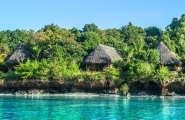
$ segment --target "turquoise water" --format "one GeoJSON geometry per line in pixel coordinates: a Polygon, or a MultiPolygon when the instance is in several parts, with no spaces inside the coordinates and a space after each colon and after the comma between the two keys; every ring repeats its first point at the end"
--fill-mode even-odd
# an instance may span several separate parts
{"type": "Polygon", "coordinates": [[[0,96],[0,120],[181,120],[185,119],[185,98],[135,98],[125,99],[121,97],[66,97],[62,96],[58,97],[27,97],[21,96],[23,97],[9,96],[0,96]]]}

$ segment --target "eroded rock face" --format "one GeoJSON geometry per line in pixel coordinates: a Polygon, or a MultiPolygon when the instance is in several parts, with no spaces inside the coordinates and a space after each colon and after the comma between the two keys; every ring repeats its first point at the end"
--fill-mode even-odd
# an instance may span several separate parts
{"type": "Polygon", "coordinates": [[[178,94],[185,94],[185,84],[184,84],[180,82],[174,82],[169,85],[167,87],[169,91],[170,92],[174,92],[178,94]]]}
{"type": "MultiPolygon", "coordinates": [[[[109,93],[113,94],[121,92],[118,90],[123,83],[115,85],[117,84],[113,83],[115,82],[103,80],[97,81],[61,81],[63,80],[57,81],[53,81],[35,80],[21,80],[17,81],[0,81],[0,93],[25,94],[29,94],[46,93],[53,94],[77,92],[82,92],[101,93],[109,93]]],[[[133,95],[138,95],[142,93],[149,95],[157,94],[160,95],[161,93],[161,87],[156,83],[152,81],[144,82],[137,81],[133,81],[128,83],[129,87],[129,92],[133,95]]],[[[184,94],[185,92],[185,84],[183,84],[179,82],[175,82],[167,86],[167,88],[171,94],[173,92],[179,94],[184,94]]]]}
{"type": "Polygon", "coordinates": [[[148,95],[152,94],[150,95],[155,94],[160,94],[161,89],[160,91],[160,86],[156,83],[152,81],[140,82],[142,81],[131,81],[133,82],[129,82],[129,92],[136,95],[141,95],[139,94],[144,95],[150,94],[148,95]]]}
{"type": "Polygon", "coordinates": [[[23,94],[22,90],[23,91],[27,93],[36,93],[40,91],[38,90],[42,90],[41,94],[42,93],[58,93],[75,92],[92,92],[99,93],[110,90],[114,90],[115,89],[115,85],[113,82],[109,81],[102,80],[98,81],[91,81],[93,82],[87,81],[53,81],[35,80],[20,80],[18,81],[3,81],[0,83],[0,87],[1,91],[9,90],[15,92],[15,94],[18,90],[20,92],[17,92],[23,94]]]}

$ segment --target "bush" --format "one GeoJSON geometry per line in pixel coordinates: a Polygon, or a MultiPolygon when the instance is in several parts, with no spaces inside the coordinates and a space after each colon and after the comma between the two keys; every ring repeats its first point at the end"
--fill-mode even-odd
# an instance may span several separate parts
{"type": "Polygon", "coordinates": [[[4,75],[5,76],[3,72],[1,70],[0,73],[0,79],[4,79],[4,75]]]}
{"type": "Polygon", "coordinates": [[[25,63],[20,63],[20,65],[16,67],[15,66],[15,71],[16,75],[17,75],[24,79],[35,79],[50,80],[68,79],[72,79],[74,76],[80,72],[79,67],[79,65],[74,61],[68,61],[70,62],[63,60],[56,60],[58,59],[50,60],[42,59],[40,62],[36,61],[31,61],[29,60],[25,63]]]}
{"type": "Polygon", "coordinates": [[[50,71],[50,78],[53,79],[66,79],[64,80],[72,79],[76,76],[75,75],[80,73],[79,66],[75,61],[71,61],[59,60],[61,61],[54,60],[54,61],[50,63],[49,67],[50,71]]]}
{"type": "Polygon", "coordinates": [[[114,80],[112,81],[118,82],[120,77],[120,72],[114,67],[110,67],[112,68],[105,68],[105,72],[107,79],[114,80]]]}
{"type": "Polygon", "coordinates": [[[178,74],[180,78],[184,78],[185,76],[185,74],[182,72],[181,72],[178,74]]]}
{"type": "Polygon", "coordinates": [[[171,75],[172,76],[168,68],[163,66],[162,66],[158,69],[160,70],[156,70],[154,78],[158,79],[159,80],[166,80],[170,79],[171,75]]]}
{"type": "Polygon", "coordinates": [[[134,54],[134,58],[140,60],[147,62],[154,65],[156,67],[159,63],[159,52],[158,51],[154,49],[155,50],[150,49],[152,50],[142,51],[134,54]]]}
{"type": "Polygon", "coordinates": [[[8,72],[4,74],[3,77],[5,80],[19,80],[20,78],[20,76],[16,74],[14,73],[16,72],[8,72]]]}
{"type": "Polygon", "coordinates": [[[46,59],[42,59],[39,63],[38,71],[35,76],[37,79],[46,80],[48,80],[50,75],[49,71],[48,62],[46,59]]]}
{"type": "Polygon", "coordinates": [[[37,61],[32,61],[28,59],[26,62],[27,63],[20,63],[18,67],[17,65],[15,68],[15,74],[19,76],[24,79],[36,78],[36,76],[39,71],[38,72],[39,64],[37,61]]]}
{"type": "Polygon", "coordinates": [[[139,62],[135,63],[134,62],[130,64],[128,72],[128,78],[134,80],[140,80],[138,79],[142,80],[145,80],[151,76],[153,74],[154,70],[153,66],[146,62],[142,61],[137,61],[139,62]]]}
{"type": "Polygon", "coordinates": [[[121,91],[126,95],[128,93],[129,87],[127,83],[125,83],[121,86],[120,91],[121,91]]]}
{"type": "Polygon", "coordinates": [[[105,78],[105,73],[100,72],[96,72],[90,73],[92,72],[81,72],[81,73],[77,75],[77,79],[80,81],[92,81],[101,80],[105,80],[106,76],[105,78]]]}

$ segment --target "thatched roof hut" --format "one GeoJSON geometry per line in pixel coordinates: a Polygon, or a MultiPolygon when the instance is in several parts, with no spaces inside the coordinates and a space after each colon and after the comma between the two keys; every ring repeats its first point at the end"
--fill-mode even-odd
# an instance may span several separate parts
{"type": "Polygon", "coordinates": [[[99,44],[97,48],[92,51],[86,58],[84,61],[85,64],[89,64],[94,63],[92,64],[103,63],[110,63],[117,60],[121,60],[122,59],[118,53],[115,48],[112,47],[99,44]]]}
{"type": "Polygon", "coordinates": [[[29,54],[28,49],[27,47],[22,45],[23,46],[20,46],[15,50],[13,54],[12,54],[7,58],[6,63],[9,65],[16,65],[20,63],[18,62],[26,62],[27,59],[31,59],[31,55],[29,54]]]}
{"type": "Polygon", "coordinates": [[[163,65],[179,65],[180,63],[180,62],[172,53],[168,48],[163,42],[160,42],[157,47],[158,52],[159,50],[160,56],[160,64],[163,65]]]}

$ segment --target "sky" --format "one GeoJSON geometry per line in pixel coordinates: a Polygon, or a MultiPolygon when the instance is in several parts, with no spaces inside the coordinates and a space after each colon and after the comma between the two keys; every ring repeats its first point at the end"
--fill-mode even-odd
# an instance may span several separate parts
{"type": "Polygon", "coordinates": [[[36,31],[42,28],[46,25],[54,24],[60,26],[61,28],[65,28],[70,29],[74,27],[80,29],[81,31],[85,24],[89,24],[93,23],[101,29],[122,28],[120,27],[127,25],[130,21],[134,25],[144,28],[148,27],[153,26],[160,28],[164,30],[166,26],[171,23],[173,18],[180,18],[182,14],[185,14],[185,0],[2,0],[0,3],[0,31],[5,30],[25,29],[26,30],[32,29],[36,31]]]}

